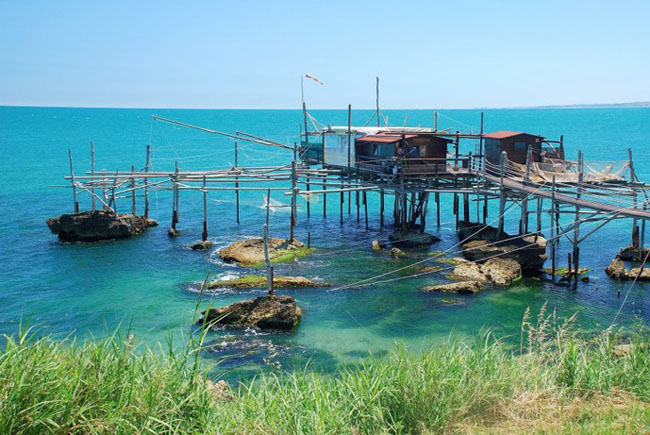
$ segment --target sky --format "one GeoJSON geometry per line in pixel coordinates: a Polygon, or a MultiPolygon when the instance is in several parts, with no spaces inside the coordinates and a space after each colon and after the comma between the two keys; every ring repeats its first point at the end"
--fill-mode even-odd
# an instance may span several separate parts
{"type": "Polygon", "coordinates": [[[650,101],[650,1],[524,1],[329,1],[325,2],[243,1],[68,1],[0,0],[0,105],[173,108],[263,108],[296,109],[301,107],[300,77],[307,72],[319,78],[325,85],[305,81],[305,98],[309,108],[372,108],[375,103],[375,77],[380,77],[381,108],[408,108],[412,109],[500,107],[650,101]]]}

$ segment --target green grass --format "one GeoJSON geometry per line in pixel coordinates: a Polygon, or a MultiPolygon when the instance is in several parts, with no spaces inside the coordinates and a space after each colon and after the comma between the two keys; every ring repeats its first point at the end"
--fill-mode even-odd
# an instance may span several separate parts
{"type": "Polygon", "coordinates": [[[4,339],[4,351],[0,358],[0,433],[176,433],[245,434],[333,433],[352,434],[470,432],[504,433],[557,432],[608,433],[642,433],[650,426],[650,342],[647,335],[637,334],[631,337],[631,351],[621,356],[615,347],[620,337],[610,331],[588,339],[574,333],[570,322],[561,323],[542,312],[535,323],[527,315],[522,325],[520,345],[513,349],[486,332],[471,343],[452,341],[438,348],[415,354],[400,346],[388,357],[344,370],[336,375],[320,374],[308,370],[278,375],[264,374],[255,381],[233,387],[232,400],[220,400],[212,395],[204,380],[209,368],[213,374],[218,368],[201,367],[198,351],[202,339],[180,352],[172,352],[170,346],[157,349],[134,349],[132,339],[123,339],[117,334],[103,340],[78,343],[42,338],[26,333],[4,339]]]}

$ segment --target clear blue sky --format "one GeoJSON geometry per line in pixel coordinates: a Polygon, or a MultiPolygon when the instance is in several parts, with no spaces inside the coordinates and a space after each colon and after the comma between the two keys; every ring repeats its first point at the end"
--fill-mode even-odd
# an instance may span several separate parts
{"type": "Polygon", "coordinates": [[[324,81],[325,87],[306,82],[306,99],[311,108],[374,107],[374,77],[381,78],[381,105],[385,108],[458,108],[645,101],[650,100],[650,1],[431,1],[411,2],[353,1],[297,2],[269,1],[66,1],[0,0],[0,105],[32,105],[126,107],[277,108],[298,108],[300,104],[300,74],[309,72],[324,81]]]}

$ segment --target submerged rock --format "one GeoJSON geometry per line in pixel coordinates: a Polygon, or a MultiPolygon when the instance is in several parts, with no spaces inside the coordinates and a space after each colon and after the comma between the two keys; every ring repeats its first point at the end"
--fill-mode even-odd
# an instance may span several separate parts
{"type": "MultiPolygon", "coordinates": [[[[267,286],[267,277],[259,275],[245,275],[238,278],[227,280],[220,280],[210,282],[207,287],[210,289],[226,287],[229,288],[261,288],[267,286]]],[[[330,285],[329,283],[316,282],[301,276],[293,277],[287,276],[273,275],[273,284],[275,288],[290,288],[313,287],[326,287],[330,285]]]]}
{"type": "Polygon", "coordinates": [[[177,230],[173,228],[169,228],[168,231],[168,236],[174,238],[179,236],[180,232],[177,230]]]}
{"type": "Polygon", "coordinates": [[[390,234],[389,239],[393,245],[397,245],[401,248],[414,248],[428,246],[441,240],[440,239],[430,234],[423,232],[405,232],[400,231],[390,234]]]}
{"type": "MultiPolygon", "coordinates": [[[[236,242],[220,250],[219,257],[226,262],[237,262],[244,266],[254,266],[263,264],[265,262],[264,247],[264,240],[260,238],[256,238],[236,242]]],[[[304,244],[295,239],[289,241],[281,238],[270,238],[268,242],[269,248],[269,257],[272,262],[289,261],[310,254],[313,249],[306,248],[304,244]]]]}
{"type": "Polygon", "coordinates": [[[633,279],[637,279],[639,281],[650,281],[650,268],[644,267],[642,271],[641,268],[632,268],[629,272],[627,276],[627,278],[633,280],[633,279]]]}
{"type": "Polygon", "coordinates": [[[372,241],[372,250],[375,252],[379,252],[383,250],[381,245],[379,241],[375,239],[375,240],[372,241]]]}
{"type": "Polygon", "coordinates": [[[481,270],[481,266],[479,264],[468,261],[456,265],[449,277],[453,279],[466,280],[476,281],[481,282],[487,282],[488,278],[486,274],[481,270]]]}
{"type": "Polygon", "coordinates": [[[209,327],[224,325],[238,326],[240,327],[251,326],[266,329],[291,329],[297,325],[302,315],[301,309],[297,306],[293,297],[287,296],[271,296],[267,295],[236,303],[220,308],[211,308],[201,313],[205,316],[198,321],[201,323],[206,322],[209,327]]]}
{"type": "Polygon", "coordinates": [[[213,242],[212,242],[208,240],[200,242],[194,244],[190,246],[190,249],[195,250],[206,250],[210,249],[213,245],[213,242]]]}
{"type": "Polygon", "coordinates": [[[78,241],[97,241],[124,238],[133,236],[141,233],[148,227],[156,226],[158,224],[152,219],[146,219],[142,216],[127,214],[120,214],[116,215],[110,211],[100,210],[95,210],[72,214],[64,214],[58,217],[46,219],[47,224],[52,233],[57,235],[62,240],[71,242],[78,241]]]}
{"type": "Polygon", "coordinates": [[[428,286],[421,288],[422,291],[429,292],[442,292],[447,293],[468,294],[472,294],[480,292],[483,288],[483,284],[478,281],[462,281],[460,282],[428,286]]]}
{"type": "Polygon", "coordinates": [[[605,270],[606,274],[612,278],[618,280],[626,280],[628,277],[628,271],[623,261],[618,258],[614,258],[610,264],[605,270]]]}
{"type": "Polygon", "coordinates": [[[395,257],[393,258],[405,257],[406,255],[407,254],[400,249],[395,247],[392,247],[390,251],[390,256],[395,257]]]}

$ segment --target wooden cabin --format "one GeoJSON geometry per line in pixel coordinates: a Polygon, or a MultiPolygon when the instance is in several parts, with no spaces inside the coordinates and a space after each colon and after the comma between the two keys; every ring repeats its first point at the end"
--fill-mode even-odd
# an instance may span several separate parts
{"type": "Polygon", "coordinates": [[[541,136],[520,132],[502,131],[486,134],[483,137],[485,141],[485,156],[488,162],[495,164],[499,164],[499,159],[502,151],[506,151],[510,161],[522,164],[526,164],[527,151],[530,146],[533,151],[533,161],[541,161],[542,143],[545,139],[541,136]]]}
{"type": "Polygon", "coordinates": [[[404,164],[405,172],[413,174],[424,174],[445,172],[446,166],[447,145],[451,140],[430,135],[406,134],[398,134],[390,132],[382,132],[377,134],[365,136],[355,140],[355,150],[356,164],[359,169],[383,173],[396,173],[396,168],[402,164],[402,158],[406,159],[404,164]]]}

